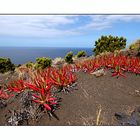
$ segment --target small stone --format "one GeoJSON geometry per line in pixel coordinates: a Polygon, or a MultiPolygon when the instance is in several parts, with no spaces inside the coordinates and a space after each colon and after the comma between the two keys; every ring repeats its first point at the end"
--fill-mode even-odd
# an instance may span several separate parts
{"type": "Polygon", "coordinates": [[[139,90],[135,90],[136,93],[139,93],[139,90]]]}
{"type": "Polygon", "coordinates": [[[131,115],[127,115],[123,113],[120,112],[116,113],[115,114],[116,119],[120,122],[118,123],[122,125],[133,126],[140,126],[140,107],[136,107],[138,108],[135,108],[133,112],[132,111],[131,115]]]}
{"type": "Polygon", "coordinates": [[[106,75],[106,73],[104,69],[99,69],[101,70],[98,70],[92,73],[89,73],[95,75],[96,77],[100,77],[106,75]]]}
{"type": "Polygon", "coordinates": [[[122,120],[127,118],[126,114],[120,112],[116,112],[118,113],[115,113],[115,117],[119,120],[122,120]]]}
{"type": "Polygon", "coordinates": [[[140,91],[139,90],[135,90],[135,94],[138,95],[140,95],[140,91]]]}

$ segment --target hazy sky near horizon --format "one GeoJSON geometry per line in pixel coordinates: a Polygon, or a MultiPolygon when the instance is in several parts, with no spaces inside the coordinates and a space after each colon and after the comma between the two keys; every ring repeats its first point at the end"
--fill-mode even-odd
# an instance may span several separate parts
{"type": "Polygon", "coordinates": [[[127,45],[136,40],[136,39],[140,39],[140,15],[0,15],[0,47],[4,47],[8,46],[13,47],[31,47],[29,46],[36,47],[90,47],[94,48],[94,43],[101,35],[105,35],[122,36],[127,38],[127,45]]]}

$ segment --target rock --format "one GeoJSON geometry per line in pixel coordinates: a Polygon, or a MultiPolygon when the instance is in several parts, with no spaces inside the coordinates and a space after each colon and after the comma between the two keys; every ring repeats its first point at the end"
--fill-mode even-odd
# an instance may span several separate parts
{"type": "Polygon", "coordinates": [[[136,120],[137,125],[140,125],[140,107],[137,107],[131,114],[131,118],[136,120]]]}
{"type": "Polygon", "coordinates": [[[132,93],[129,94],[136,96],[140,96],[140,91],[138,90],[136,90],[132,93]]]}
{"type": "Polygon", "coordinates": [[[99,69],[101,70],[98,70],[94,72],[90,73],[91,74],[95,75],[96,77],[100,77],[106,75],[106,73],[104,69],[99,69]]]}
{"type": "Polygon", "coordinates": [[[137,107],[131,114],[130,116],[125,114],[126,113],[120,113],[122,112],[115,113],[115,116],[118,121],[119,124],[125,126],[140,126],[140,107],[137,107]]]}
{"type": "Polygon", "coordinates": [[[136,95],[137,94],[140,94],[140,91],[139,90],[135,90],[136,95]]]}
{"type": "Polygon", "coordinates": [[[117,112],[119,113],[115,113],[115,117],[119,120],[126,119],[127,117],[127,115],[121,112],[117,112]]]}

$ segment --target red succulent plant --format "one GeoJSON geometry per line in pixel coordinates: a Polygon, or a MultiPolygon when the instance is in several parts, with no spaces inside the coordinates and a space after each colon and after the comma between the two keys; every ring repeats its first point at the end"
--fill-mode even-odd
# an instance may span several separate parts
{"type": "Polygon", "coordinates": [[[20,92],[26,88],[26,87],[23,80],[13,80],[15,81],[11,81],[8,85],[7,88],[9,91],[13,91],[18,93],[19,92],[20,92]]]}
{"type": "Polygon", "coordinates": [[[10,96],[7,92],[3,92],[1,88],[0,91],[0,99],[2,99],[6,100],[10,98],[11,97],[13,97],[13,94],[10,94],[10,96]]]}
{"type": "Polygon", "coordinates": [[[115,70],[113,71],[115,72],[111,75],[113,76],[118,76],[116,77],[120,76],[127,77],[122,73],[125,72],[131,72],[136,74],[140,74],[140,58],[135,57],[131,57],[119,54],[120,55],[109,54],[111,55],[97,57],[92,59],[86,60],[79,62],[78,62],[75,64],[77,69],[79,70],[77,71],[82,71],[90,73],[93,72],[98,69],[103,68],[106,70],[111,69],[115,70]]]}
{"type": "Polygon", "coordinates": [[[57,104],[57,98],[52,97],[51,92],[47,90],[49,90],[50,89],[45,89],[42,87],[41,91],[37,94],[32,94],[32,96],[36,99],[33,99],[33,102],[37,103],[44,106],[47,110],[51,111],[53,109],[50,107],[57,104]]]}
{"type": "Polygon", "coordinates": [[[51,77],[50,77],[52,82],[54,82],[52,83],[59,87],[65,87],[72,84],[74,81],[75,83],[76,77],[72,72],[66,71],[66,69],[56,69],[58,70],[53,70],[51,73],[51,77]]]}

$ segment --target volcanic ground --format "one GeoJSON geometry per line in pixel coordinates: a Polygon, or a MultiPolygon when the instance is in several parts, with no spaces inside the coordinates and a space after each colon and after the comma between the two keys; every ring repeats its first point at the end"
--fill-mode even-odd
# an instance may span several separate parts
{"type": "MultiPolygon", "coordinates": [[[[53,117],[50,119],[47,113],[42,116],[38,121],[34,121],[30,120],[27,125],[25,122],[21,125],[50,126],[69,126],[100,125],[121,125],[119,121],[115,118],[115,113],[122,112],[129,115],[133,112],[135,108],[140,106],[140,76],[130,73],[125,73],[126,78],[122,77],[117,78],[111,76],[111,71],[107,71],[105,76],[100,77],[96,78],[94,75],[81,72],[76,73],[77,77],[77,87],[70,93],[57,93],[62,99],[60,105],[60,109],[56,110],[54,114],[58,117],[53,117]]],[[[8,110],[19,110],[20,108],[19,102],[20,96],[10,103],[5,107],[0,109],[0,125],[6,125],[6,117],[8,113],[8,110]]],[[[6,83],[17,76],[16,73],[0,74],[0,83],[6,83]]]]}

